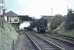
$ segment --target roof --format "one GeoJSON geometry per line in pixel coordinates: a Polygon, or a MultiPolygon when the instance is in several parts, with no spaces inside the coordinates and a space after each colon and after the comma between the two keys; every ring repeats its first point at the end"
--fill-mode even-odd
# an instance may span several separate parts
{"type": "Polygon", "coordinates": [[[12,17],[13,16],[18,16],[15,12],[11,11],[8,12],[4,15],[12,17]]]}
{"type": "Polygon", "coordinates": [[[21,20],[32,21],[33,19],[27,15],[19,15],[18,18],[19,16],[21,20]]]}

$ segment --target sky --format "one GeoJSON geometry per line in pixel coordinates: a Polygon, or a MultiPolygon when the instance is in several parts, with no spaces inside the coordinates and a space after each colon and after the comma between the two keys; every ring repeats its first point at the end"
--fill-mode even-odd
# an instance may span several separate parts
{"type": "Polygon", "coordinates": [[[59,14],[66,15],[67,13],[67,9],[70,8],[74,9],[73,5],[74,5],[73,1],[74,3],[74,0],[5,0],[5,6],[7,10],[11,10],[15,12],[20,15],[25,15],[36,16],[37,17],[41,15],[52,15],[59,14]]]}

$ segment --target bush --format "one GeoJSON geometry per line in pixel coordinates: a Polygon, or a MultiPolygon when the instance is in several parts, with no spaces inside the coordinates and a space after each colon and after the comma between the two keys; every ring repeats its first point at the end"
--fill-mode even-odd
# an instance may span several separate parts
{"type": "Polygon", "coordinates": [[[60,15],[56,15],[52,20],[50,25],[50,29],[53,30],[57,28],[64,20],[64,17],[60,15]]]}
{"type": "Polygon", "coordinates": [[[15,41],[16,40],[18,35],[15,30],[10,24],[6,23],[4,23],[4,27],[3,29],[0,25],[0,50],[12,50],[12,46],[13,40],[15,41]]]}

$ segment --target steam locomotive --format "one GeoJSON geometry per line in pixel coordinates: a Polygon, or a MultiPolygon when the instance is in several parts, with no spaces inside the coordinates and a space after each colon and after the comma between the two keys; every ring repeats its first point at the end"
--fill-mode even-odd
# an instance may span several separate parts
{"type": "Polygon", "coordinates": [[[42,32],[42,33],[46,32],[47,28],[47,20],[42,18],[37,20],[36,20],[32,22],[29,28],[34,31],[38,32],[42,32]],[[35,28],[35,29],[34,30],[34,28],[35,28]]]}

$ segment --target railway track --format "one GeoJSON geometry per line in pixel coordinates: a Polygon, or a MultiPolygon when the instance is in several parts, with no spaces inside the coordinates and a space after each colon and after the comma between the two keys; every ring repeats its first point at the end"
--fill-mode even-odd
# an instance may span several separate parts
{"type": "Polygon", "coordinates": [[[32,39],[30,39],[32,38],[28,36],[28,33],[27,35],[25,31],[25,34],[28,38],[35,48],[37,50],[41,50],[41,48],[37,45],[39,44],[35,44],[37,43],[32,39]]]}
{"type": "MultiPolygon", "coordinates": [[[[67,39],[67,40],[74,41],[74,37],[64,36],[64,35],[60,35],[60,34],[49,34],[49,35],[56,36],[56,37],[60,37],[64,39],[67,39]]],[[[48,34],[48,33],[47,33],[48,34]]]]}
{"type": "Polygon", "coordinates": [[[63,49],[64,50],[74,50],[74,45],[73,44],[69,44],[69,41],[67,44],[66,42],[62,40],[63,41],[57,40],[56,39],[51,37],[52,36],[48,37],[50,36],[45,36],[45,34],[36,34],[38,33],[34,34],[36,36],[49,42],[50,42],[55,45],[63,49]]]}
{"type": "Polygon", "coordinates": [[[66,38],[62,37],[55,36],[53,35],[45,34],[45,36],[50,37],[54,39],[62,41],[68,43],[72,45],[74,45],[74,40],[71,38],[70,40],[67,36],[66,38]]]}
{"type": "Polygon", "coordinates": [[[24,32],[25,34],[31,42],[36,49],[37,50],[64,50],[64,48],[62,48],[58,45],[51,43],[53,42],[48,42],[48,41],[38,37],[34,35],[33,36],[33,32],[24,32]]]}

